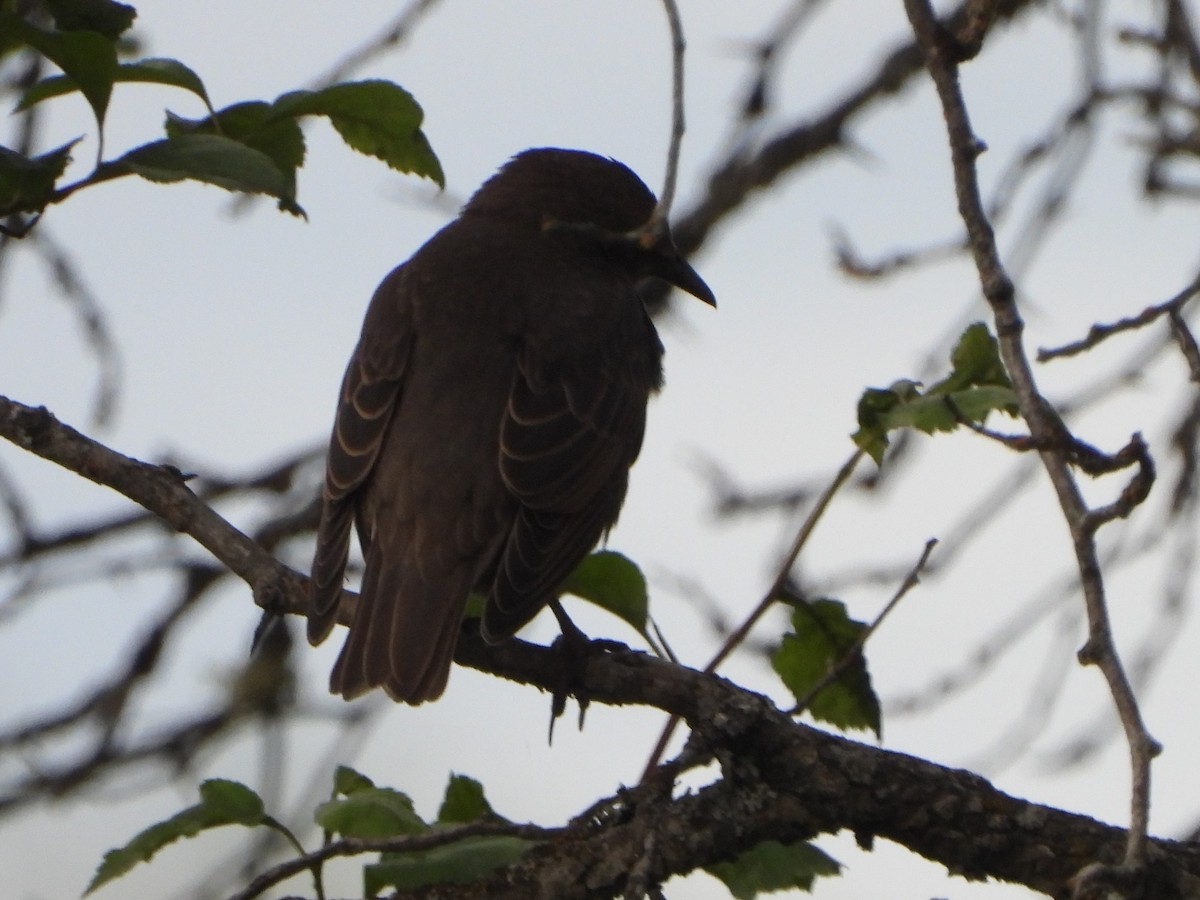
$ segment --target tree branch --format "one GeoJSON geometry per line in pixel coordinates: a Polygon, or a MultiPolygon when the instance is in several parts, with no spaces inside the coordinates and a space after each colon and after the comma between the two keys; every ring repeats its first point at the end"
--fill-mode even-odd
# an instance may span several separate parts
{"type": "Polygon", "coordinates": [[[58,421],[47,409],[26,406],[0,395],[0,436],[24,449],[95,482],[114,489],[152,513],[177,530],[191,536],[252,588],[258,605],[280,612],[302,612],[307,580],[272,557],[255,542],[216,513],[190,490],[182,473],[172,467],[149,464],[117,453],[58,421]]]}
{"type": "MultiPolygon", "coordinates": [[[[1095,544],[1096,513],[1088,509],[1070,468],[1077,456],[1072,450],[1080,443],[1070,435],[1058,414],[1039,391],[1022,340],[1024,324],[1016,303],[1015,289],[998,253],[994,232],[982,202],[975,162],[986,146],[974,135],[958,80],[958,65],[979,50],[978,34],[965,43],[959,31],[938,21],[928,0],[905,0],[905,7],[942,105],[949,141],[959,213],[965,225],[983,293],[993,312],[1001,355],[1017,396],[1019,406],[1057,496],[1072,538],[1089,620],[1089,637],[1079,656],[1081,663],[1098,665],[1105,678],[1129,743],[1132,770],[1131,825],[1122,865],[1135,869],[1144,863],[1149,814],[1150,761],[1161,749],[1148,732],[1112,636],[1102,573],[1095,544]]],[[[1143,498],[1150,487],[1142,476],[1127,496],[1143,498]]],[[[1144,477],[1150,466],[1142,465],[1140,471],[1144,477]]]]}

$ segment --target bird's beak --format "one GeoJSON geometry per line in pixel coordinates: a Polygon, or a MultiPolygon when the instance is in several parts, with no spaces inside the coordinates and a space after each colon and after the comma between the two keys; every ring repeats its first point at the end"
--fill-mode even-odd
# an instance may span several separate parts
{"type": "Polygon", "coordinates": [[[661,241],[657,248],[661,262],[661,268],[655,274],[662,279],[683,290],[710,306],[716,307],[715,295],[699,275],[685,259],[668,236],[661,241]]]}

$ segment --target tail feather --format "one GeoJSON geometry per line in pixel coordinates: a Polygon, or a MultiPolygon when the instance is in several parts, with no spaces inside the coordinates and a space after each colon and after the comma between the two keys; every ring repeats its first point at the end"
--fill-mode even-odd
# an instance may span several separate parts
{"type": "Polygon", "coordinates": [[[368,565],[359,593],[359,598],[347,637],[330,676],[330,689],[332,693],[341,695],[348,700],[362,695],[379,683],[379,678],[373,678],[369,668],[369,653],[371,649],[371,635],[380,624],[372,621],[382,616],[384,604],[376,602],[378,595],[379,567],[368,565]]]}
{"type": "MultiPolygon", "coordinates": [[[[392,676],[384,686],[390,697],[413,705],[439,698],[446,688],[460,629],[466,596],[464,591],[462,603],[456,605],[451,601],[452,611],[442,615],[437,627],[425,636],[430,640],[417,652],[410,646],[406,646],[399,636],[392,642],[392,676]]],[[[393,625],[400,621],[398,616],[393,625]]]]}
{"type": "Polygon", "coordinates": [[[441,696],[447,683],[471,579],[467,566],[427,582],[412,568],[385,563],[374,548],[367,558],[366,573],[349,635],[331,674],[330,690],[350,700],[375,687],[383,687],[392,699],[415,705],[441,696]]]}

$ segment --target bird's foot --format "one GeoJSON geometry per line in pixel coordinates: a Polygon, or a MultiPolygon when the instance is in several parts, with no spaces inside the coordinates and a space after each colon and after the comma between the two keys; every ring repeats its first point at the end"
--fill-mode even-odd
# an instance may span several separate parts
{"type": "Polygon", "coordinates": [[[603,639],[591,639],[570,620],[556,599],[549,606],[558,620],[562,632],[552,645],[560,660],[557,683],[552,694],[552,704],[548,740],[552,743],[555,722],[565,713],[568,698],[574,695],[579,705],[578,729],[582,730],[588,705],[590,701],[584,686],[584,673],[589,657],[597,653],[606,653],[629,649],[626,645],[618,641],[603,639]]]}

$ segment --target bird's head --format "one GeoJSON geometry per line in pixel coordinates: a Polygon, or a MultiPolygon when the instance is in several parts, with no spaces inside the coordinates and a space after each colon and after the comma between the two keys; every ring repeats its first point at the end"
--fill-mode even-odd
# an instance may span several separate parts
{"type": "Polygon", "coordinates": [[[653,193],[630,168],[612,159],[584,151],[549,148],[530,149],[515,156],[478,190],[463,209],[463,216],[503,217],[546,232],[571,233],[627,260],[642,275],[660,278],[714,307],[715,295],[677,249],[665,221],[647,229],[657,203],[653,193]]]}

